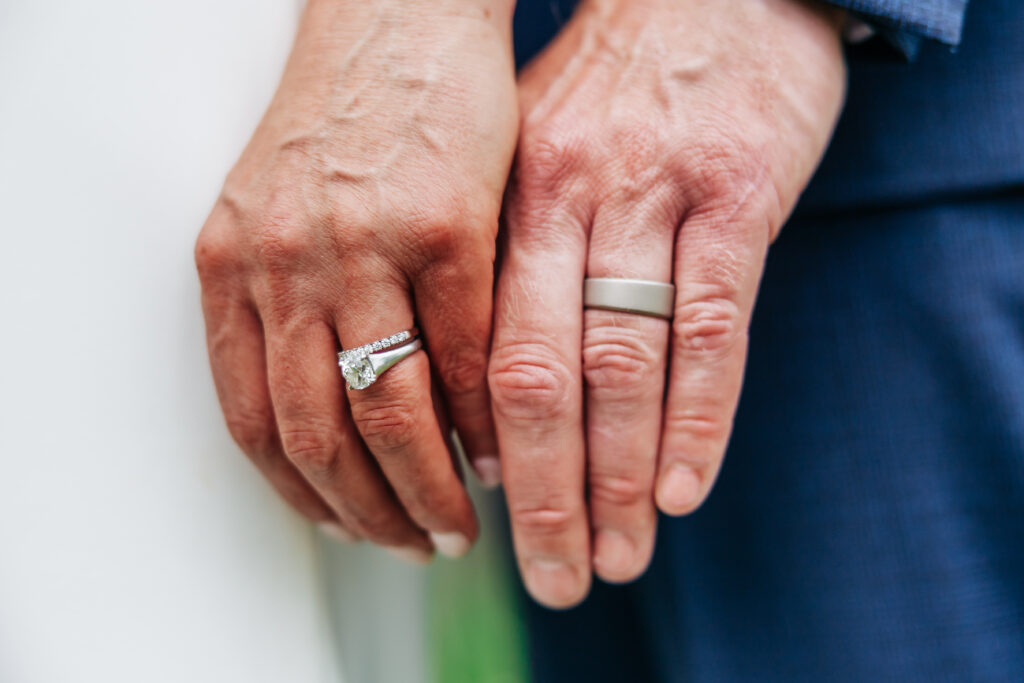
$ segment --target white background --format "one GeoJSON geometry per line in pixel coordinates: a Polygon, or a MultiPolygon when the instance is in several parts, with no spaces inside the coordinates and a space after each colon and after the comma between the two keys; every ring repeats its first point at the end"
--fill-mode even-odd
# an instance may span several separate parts
{"type": "Polygon", "coordinates": [[[283,66],[298,14],[297,3],[283,0],[95,0],[0,0],[0,524],[0,682],[9,683],[92,681],[272,681],[333,682],[348,670],[350,680],[412,681],[423,665],[416,644],[419,576],[368,553],[327,553],[306,525],[286,511],[233,446],[223,426],[208,372],[191,246],[225,175],[260,117],[283,66]],[[404,635],[405,647],[367,665],[369,641],[393,643],[404,635]],[[344,638],[359,646],[355,655],[344,652],[344,638]]]}

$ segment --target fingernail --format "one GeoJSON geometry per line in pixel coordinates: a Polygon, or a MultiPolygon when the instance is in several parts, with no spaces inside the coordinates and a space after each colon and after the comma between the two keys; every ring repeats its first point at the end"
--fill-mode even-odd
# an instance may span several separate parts
{"type": "Polygon", "coordinates": [[[660,508],[665,512],[671,514],[680,514],[690,509],[698,502],[701,485],[700,479],[694,469],[686,465],[674,464],[662,478],[657,491],[657,501],[660,508]]]}
{"type": "Polygon", "coordinates": [[[431,563],[433,557],[432,553],[417,547],[410,546],[408,547],[386,547],[387,552],[393,556],[407,563],[418,565],[426,565],[431,563]]]}
{"type": "Polygon", "coordinates": [[[501,482],[501,467],[499,459],[495,456],[481,456],[473,459],[473,466],[479,480],[484,488],[489,489],[493,489],[499,486],[501,482]]]}
{"type": "Polygon", "coordinates": [[[633,541],[624,533],[609,529],[600,529],[595,536],[595,547],[594,564],[602,578],[613,580],[625,580],[630,578],[636,562],[636,547],[633,541]]]}
{"type": "Polygon", "coordinates": [[[557,560],[539,559],[529,561],[526,568],[524,579],[530,593],[537,601],[550,607],[563,608],[574,604],[582,598],[580,582],[576,572],[567,563],[557,560]]]}
{"type": "Polygon", "coordinates": [[[452,558],[457,558],[466,554],[469,550],[471,545],[467,537],[460,533],[456,532],[430,532],[429,535],[437,551],[446,556],[452,558]]]}
{"type": "Polygon", "coordinates": [[[350,544],[358,542],[360,538],[342,527],[336,524],[328,522],[317,524],[321,532],[335,540],[343,543],[350,544]]]}

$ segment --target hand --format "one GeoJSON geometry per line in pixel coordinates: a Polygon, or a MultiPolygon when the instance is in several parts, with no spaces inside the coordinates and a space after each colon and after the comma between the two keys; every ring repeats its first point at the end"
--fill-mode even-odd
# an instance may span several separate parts
{"type": "Polygon", "coordinates": [[[212,370],[227,424],[235,439],[276,488],[298,511],[343,536],[366,539],[398,549],[405,557],[427,560],[435,548],[451,556],[465,552],[478,534],[474,514],[449,450],[447,412],[471,455],[482,469],[498,463],[486,385],[495,233],[518,126],[511,44],[511,5],[503,0],[310,0],[277,95],[226,184],[196,244],[212,370]],[[345,391],[335,356],[339,344],[349,349],[415,326],[419,325],[429,356],[419,351],[399,363],[364,391],[345,391]]]}
{"type": "Polygon", "coordinates": [[[845,81],[837,10],[791,0],[585,0],[563,32],[519,77],[522,129],[507,205],[507,250],[500,271],[489,378],[517,556],[528,589],[539,602],[558,607],[579,602],[588,590],[591,569],[607,581],[633,580],[646,568],[653,550],[657,507],[672,516],[693,511],[707,495],[722,461],[741,384],[749,320],[765,255],[821,157],[841,107],[845,81]],[[600,310],[581,311],[583,277],[626,277],[675,283],[677,290],[673,322],[600,310]]]}

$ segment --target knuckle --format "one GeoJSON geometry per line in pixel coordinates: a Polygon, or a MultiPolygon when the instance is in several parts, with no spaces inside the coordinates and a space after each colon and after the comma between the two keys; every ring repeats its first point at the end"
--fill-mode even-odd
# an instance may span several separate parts
{"type": "Polygon", "coordinates": [[[646,485],[638,478],[625,475],[606,473],[592,473],[589,482],[589,489],[591,500],[624,507],[633,507],[648,500],[652,499],[652,490],[650,485],[646,485]]]}
{"type": "Polygon", "coordinates": [[[535,128],[523,138],[518,155],[516,179],[521,189],[544,193],[557,191],[562,185],[574,175],[576,169],[583,159],[587,146],[586,135],[578,127],[561,125],[557,126],[548,125],[535,128]]]}
{"type": "Polygon", "coordinates": [[[321,429],[304,427],[293,427],[281,430],[281,442],[285,452],[291,460],[305,472],[316,479],[328,479],[336,470],[338,463],[338,449],[336,444],[326,431],[321,429]]]}
{"type": "Polygon", "coordinates": [[[353,419],[370,451],[383,450],[403,450],[412,445],[416,437],[416,420],[414,407],[406,402],[392,399],[386,402],[370,399],[353,401],[351,408],[353,419]]]}
{"type": "Polygon", "coordinates": [[[196,267],[202,282],[237,270],[242,261],[239,246],[235,239],[236,229],[240,221],[238,206],[226,194],[222,193],[200,231],[194,246],[193,254],[196,267]]]}
{"type": "Polygon", "coordinates": [[[636,190],[625,194],[639,200],[649,190],[653,179],[659,179],[671,174],[675,170],[674,157],[667,152],[677,146],[666,142],[664,131],[657,128],[644,116],[632,115],[628,116],[617,116],[608,126],[606,139],[612,142],[612,148],[618,150],[615,162],[621,164],[624,170],[621,187],[636,190]]]}
{"type": "Polygon", "coordinates": [[[736,135],[732,130],[723,130],[720,124],[707,124],[702,137],[704,141],[697,150],[692,150],[689,167],[702,195],[709,197],[734,196],[743,193],[753,179],[761,179],[766,168],[764,155],[757,152],[756,148],[743,135],[736,135]]]}
{"type": "Polygon", "coordinates": [[[602,399],[609,398],[631,404],[650,395],[652,391],[662,391],[659,383],[651,382],[651,378],[658,375],[662,361],[651,347],[648,337],[639,331],[613,325],[591,326],[584,332],[582,359],[584,376],[588,389],[602,399]]]}
{"type": "Polygon", "coordinates": [[[676,308],[672,325],[676,348],[684,353],[722,355],[733,349],[746,335],[739,308],[732,298],[724,297],[713,297],[679,304],[676,308]]]}
{"type": "Polygon", "coordinates": [[[456,219],[432,214],[431,215],[409,220],[408,243],[415,253],[420,254],[429,262],[451,260],[465,244],[465,240],[468,236],[467,231],[459,227],[461,223],[456,219]]]}
{"type": "Polygon", "coordinates": [[[272,221],[258,233],[256,251],[260,262],[266,270],[271,272],[284,271],[290,272],[306,258],[310,248],[310,238],[307,230],[297,225],[287,221],[272,221]]]}
{"type": "Polygon", "coordinates": [[[439,261],[457,261],[467,253],[472,253],[482,248],[485,243],[492,241],[497,231],[497,219],[498,207],[486,205],[481,201],[478,207],[471,198],[449,199],[442,197],[430,203],[430,209],[410,207],[395,221],[402,223],[406,238],[405,242],[414,253],[429,264],[439,261]]]}
{"type": "Polygon", "coordinates": [[[572,531],[577,521],[577,516],[570,508],[549,506],[537,508],[513,508],[511,512],[513,524],[520,532],[533,537],[560,537],[572,531]]]}
{"type": "MultiPolygon", "coordinates": [[[[323,236],[322,249],[341,259],[348,265],[362,261],[379,249],[380,226],[392,223],[391,217],[380,213],[379,208],[367,203],[358,201],[348,193],[333,193],[328,207],[319,214],[304,222],[319,226],[317,234],[323,236]]],[[[281,222],[287,226],[291,220],[286,218],[281,222]]],[[[306,244],[297,245],[301,248],[312,241],[306,240],[306,244]]]]}
{"type": "Polygon", "coordinates": [[[195,243],[193,252],[195,265],[201,281],[204,282],[234,270],[238,261],[238,255],[237,250],[233,248],[229,240],[225,238],[221,232],[207,225],[201,231],[195,243]]]}
{"type": "Polygon", "coordinates": [[[574,127],[545,125],[524,135],[517,152],[513,178],[504,211],[505,222],[509,232],[539,247],[571,244],[573,248],[584,248],[589,220],[591,197],[585,183],[577,181],[587,163],[587,144],[585,132],[574,127]]]}
{"type": "Polygon", "coordinates": [[[570,410],[573,387],[576,383],[565,363],[550,349],[540,344],[517,344],[497,350],[492,357],[489,369],[489,385],[496,412],[505,417],[513,419],[548,420],[563,416],[570,410]]]}
{"type": "Polygon", "coordinates": [[[455,349],[442,352],[438,361],[438,371],[443,385],[449,393],[458,396],[468,395],[479,391],[485,387],[486,383],[488,359],[486,353],[481,350],[468,348],[463,345],[456,345],[455,349]]]}
{"type": "Polygon", "coordinates": [[[704,156],[706,163],[701,166],[701,171],[697,179],[697,185],[702,195],[709,198],[731,198],[744,195],[754,173],[752,165],[741,161],[739,156],[734,156],[721,151],[704,156]]]}
{"type": "Polygon", "coordinates": [[[265,453],[271,449],[275,441],[275,431],[273,425],[273,417],[265,411],[253,411],[241,409],[226,412],[225,417],[228,430],[232,438],[244,452],[253,455],[265,453]]]}
{"type": "MultiPolygon", "coordinates": [[[[721,444],[727,442],[731,429],[731,418],[709,412],[698,412],[691,410],[668,410],[665,415],[665,431],[669,434],[684,434],[694,440],[702,443],[721,444]]],[[[688,462],[701,451],[697,450],[688,456],[688,462]]],[[[706,462],[689,462],[694,465],[702,465],[706,462]]]]}

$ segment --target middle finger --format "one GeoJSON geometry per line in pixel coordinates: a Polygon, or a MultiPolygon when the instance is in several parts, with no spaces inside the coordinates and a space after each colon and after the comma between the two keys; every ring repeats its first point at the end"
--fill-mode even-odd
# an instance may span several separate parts
{"type": "MultiPolygon", "coordinates": [[[[668,321],[635,313],[589,308],[584,313],[583,356],[588,454],[589,505],[594,537],[594,569],[606,581],[626,581],[636,578],[646,567],[653,551],[656,523],[653,487],[659,443],[669,330],[668,321]]],[[[595,216],[589,249],[587,273],[590,278],[621,278],[671,282],[673,225],[651,207],[632,203],[624,205],[602,207],[595,216]]]]}

